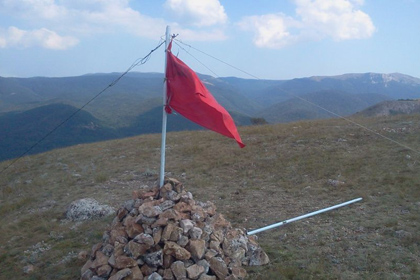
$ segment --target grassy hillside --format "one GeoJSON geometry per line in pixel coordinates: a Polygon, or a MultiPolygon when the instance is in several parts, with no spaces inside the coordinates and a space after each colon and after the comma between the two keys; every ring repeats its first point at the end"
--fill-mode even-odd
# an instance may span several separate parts
{"type": "MultiPolygon", "coordinates": [[[[167,135],[167,173],[181,180],[198,201],[214,201],[218,208],[235,226],[253,229],[362,196],[364,200],[356,204],[259,234],[259,241],[272,261],[268,266],[248,268],[249,279],[420,279],[420,177],[419,166],[420,154],[404,148],[342,120],[325,120],[238,128],[247,147],[239,149],[234,141],[209,131],[174,132],[167,135]]],[[[92,197],[103,203],[117,207],[130,198],[133,190],[144,184],[155,185],[159,165],[160,134],[152,134],[130,138],[71,147],[24,158],[0,174],[0,213],[2,220],[0,227],[0,279],[78,279],[84,261],[77,258],[78,251],[88,250],[99,241],[112,218],[80,223],[67,222],[63,216],[67,206],[76,199],[92,197]],[[35,265],[35,271],[29,275],[23,275],[23,267],[29,264],[35,265]]],[[[356,120],[360,123],[420,152],[420,115],[382,117],[356,120]]],[[[4,168],[9,162],[1,162],[0,169],[4,168]]]]}

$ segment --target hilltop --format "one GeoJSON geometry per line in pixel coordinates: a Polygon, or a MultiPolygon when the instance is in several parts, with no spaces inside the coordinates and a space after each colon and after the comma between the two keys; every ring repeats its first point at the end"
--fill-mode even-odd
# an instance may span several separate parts
{"type": "MultiPolygon", "coordinates": [[[[247,146],[240,150],[232,140],[209,131],[188,131],[168,133],[166,175],[179,179],[198,201],[211,201],[233,226],[250,230],[343,202],[361,196],[363,201],[353,205],[259,234],[259,243],[272,261],[268,266],[246,268],[250,279],[391,279],[395,278],[415,279],[420,277],[418,258],[420,251],[418,234],[420,226],[420,174],[418,170],[420,143],[419,114],[351,119],[358,123],[393,140],[415,149],[409,150],[341,119],[322,120],[240,127],[239,132],[247,146]]],[[[93,245],[101,242],[104,231],[110,227],[112,217],[82,222],[69,222],[63,214],[72,201],[83,198],[93,198],[101,203],[117,208],[132,197],[132,191],[143,185],[153,186],[158,178],[160,134],[150,134],[123,139],[73,146],[23,158],[0,175],[0,213],[2,220],[0,227],[0,279],[77,279],[85,260],[79,253],[84,250],[90,252],[93,245]],[[34,271],[25,275],[22,268],[29,264],[34,265],[34,271]]],[[[10,162],[1,162],[0,169],[4,168],[10,162]]]]}
{"type": "Polygon", "coordinates": [[[404,100],[385,101],[381,102],[362,111],[356,114],[358,116],[372,117],[373,116],[377,117],[380,116],[386,116],[402,114],[420,114],[420,100],[402,99],[404,100]]]}

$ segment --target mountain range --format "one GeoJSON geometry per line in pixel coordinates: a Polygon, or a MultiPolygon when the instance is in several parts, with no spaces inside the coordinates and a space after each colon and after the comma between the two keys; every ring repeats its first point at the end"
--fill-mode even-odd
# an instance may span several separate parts
{"type": "MultiPolygon", "coordinates": [[[[34,145],[37,146],[28,153],[35,153],[76,144],[132,136],[145,133],[159,133],[161,129],[163,74],[130,72],[112,86],[113,82],[120,77],[122,73],[101,73],[72,77],[51,78],[47,77],[17,78],[0,76],[0,161],[16,157],[24,153],[34,145]],[[41,144],[36,144],[45,137],[41,144]]],[[[228,110],[238,125],[249,125],[262,118],[269,123],[274,123],[352,115],[386,100],[415,99],[420,97],[420,79],[399,73],[387,74],[371,73],[347,74],[336,76],[318,76],[288,80],[260,80],[231,77],[216,78],[208,75],[199,75],[202,81],[222,106],[228,110]]],[[[197,125],[173,113],[168,120],[168,131],[200,129],[197,125]]]]}

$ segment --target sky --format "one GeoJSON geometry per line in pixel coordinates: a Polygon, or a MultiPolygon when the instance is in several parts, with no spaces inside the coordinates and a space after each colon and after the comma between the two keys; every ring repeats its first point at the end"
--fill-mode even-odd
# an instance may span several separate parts
{"type": "MultiPolygon", "coordinates": [[[[178,34],[172,51],[196,72],[219,77],[234,76],[244,78],[275,79],[279,80],[315,76],[326,76],[365,72],[388,73],[397,72],[420,78],[420,0],[206,0],[0,0],[0,77],[28,77],[41,76],[54,77],[75,76],[93,73],[125,72],[136,59],[144,57],[164,39],[166,27],[170,26],[171,34],[178,34]]],[[[132,71],[164,73],[164,45],[153,53],[146,64],[135,67],[132,71]]]]}

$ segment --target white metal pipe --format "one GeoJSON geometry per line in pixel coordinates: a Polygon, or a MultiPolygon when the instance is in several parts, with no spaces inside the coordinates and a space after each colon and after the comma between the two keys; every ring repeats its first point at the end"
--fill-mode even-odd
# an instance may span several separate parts
{"type": "Polygon", "coordinates": [[[325,212],[341,207],[360,201],[363,198],[357,198],[337,205],[326,208],[316,211],[303,215],[293,218],[277,223],[261,228],[248,232],[247,235],[251,235],[255,234],[274,228],[282,226],[286,224],[306,218],[325,212]]]}
{"type": "Polygon", "coordinates": [[[167,114],[165,110],[167,91],[166,71],[167,63],[167,51],[170,40],[170,27],[169,24],[166,28],[165,55],[164,77],[163,92],[163,102],[162,129],[161,151],[160,175],[159,184],[159,187],[162,187],[164,182],[165,164],[166,141],[167,114]]]}

